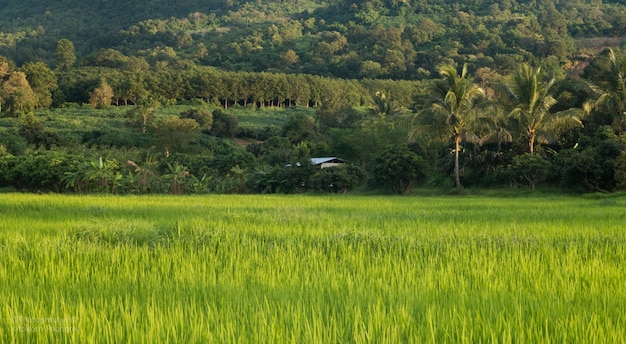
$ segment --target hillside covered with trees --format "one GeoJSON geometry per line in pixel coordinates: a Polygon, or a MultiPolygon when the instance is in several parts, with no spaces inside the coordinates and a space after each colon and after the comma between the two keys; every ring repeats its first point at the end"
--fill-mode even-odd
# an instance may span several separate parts
{"type": "Polygon", "coordinates": [[[140,2],[101,0],[88,3],[73,0],[20,2],[9,0],[0,13],[0,187],[34,191],[142,193],[347,191],[360,185],[402,193],[419,184],[459,191],[462,187],[534,187],[538,185],[603,192],[617,191],[626,185],[626,157],[623,135],[626,123],[626,64],[621,50],[626,21],[626,6],[619,1],[377,1],[183,1],[155,0],[140,2]],[[353,162],[347,167],[318,170],[303,161],[322,156],[338,156],[353,162]]]}
{"type": "Polygon", "coordinates": [[[596,48],[623,36],[626,25],[626,10],[622,1],[535,1],[403,1],[359,0],[355,1],[319,0],[280,1],[209,1],[189,0],[185,1],[153,0],[138,2],[102,0],[87,3],[78,1],[22,1],[6,0],[0,15],[0,53],[20,65],[28,61],[41,60],[54,65],[55,42],[65,38],[73,42],[81,65],[98,63],[97,54],[105,49],[112,49],[126,56],[145,59],[152,63],[167,58],[234,71],[302,73],[345,78],[388,78],[414,80],[431,77],[439,64],[470,62],[472,71],[486,67],[505,75],[522,61],[541,66],[548,72],[559,74],[594,52],[596,48]]]}

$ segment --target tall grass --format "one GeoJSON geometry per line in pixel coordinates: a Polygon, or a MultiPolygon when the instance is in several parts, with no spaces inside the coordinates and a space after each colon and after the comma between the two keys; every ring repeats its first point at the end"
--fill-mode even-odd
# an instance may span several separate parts
{"type": "Polygon", "coordinates": [[[626,342],[626,228],[626,198],[580,199],[565,197],[506,199],[482,197],[433,197],[429,198],[373,197],[235,196],[183,197],[159,196],[139,197],[24,195],[2,194],[0,208],[0,341],[10,343],[72,342],[136,343],[175,342],[335,343],[522,342],[626,342]]]}

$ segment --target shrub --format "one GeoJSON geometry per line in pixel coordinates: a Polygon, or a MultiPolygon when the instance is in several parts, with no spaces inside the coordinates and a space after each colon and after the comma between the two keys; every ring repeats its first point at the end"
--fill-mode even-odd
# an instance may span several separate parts
{"type": "Polygon", "coordinates": [[[198,124],[199,128],[203,131],[209,132],[211,130],[213,122],[213,117],[212,113],[205,109],[199,108],[194,108],[181,112],[179,116],[182,119],[191,119],[195,120],[198,124]]]}
{"type": "Polygon", "coordinates": [[[331,193],[341,192],[345,193],[365,181],[366,177],[366,172],[358,166],[351,164],[345,164],[322,169],[321,169],[312,176],[310,180],[310,185],[314,190],[324,192],[333,192],[331,193]]]}
{"type": "Polygon", "coordinates": [[[0,185],[13,187],[19,191],[25,190],[36,191],[41,190],[59,192],[64,190],[64,179],[67,174],[78,169],[79,158],[73,155],[56,151],[38,151],[31,155],[11,156],[0,158],[0,185]]]}
{"type": "Polygon", "coordinates": [[[537,184],[547,179],[552,168],[552,165],[550,161],[538,155],[533,155],[526,153],[522,155],[514,157],[512,164],[508,167],[507,171],[512,184],[527,183],[530,189],[535,189],[537,184]]]}
{"type": "Polygon", "coordinates": [[[216,109],[212,114],[213,123],[210,132],[211,135],[223,138],[233,138],[237,133],[238,120],[236,116],[227,114],[220,109],[216,109]]]}
{"type": "Polygon", "coordinates": [[[561,151],[556,158],[561,174],[561,184],[567,186],[581,185],[590,190],[604,192],[609,192],[616,188],[620,182],[619,161],[623,146],[614,134],[603,131],[599,131],[590,138],[583,137],[580,141],[581,143],[577,148],[573,148],[561,151]]]}
{"type": "Polygon", "coordinates": [[[626,151],[622,151],[618,158],[616,159],[615,168],[615,178],[619,188],[623,190],[624,189],[626,188],[626,151]]]}
{"type": "Polygon", "coordinates": [[[388,188],[395,193],[403,194],[409,191],[418,183],[423,181],[426,177],[426,164],[422,157],[409,148],[407,144],[397,146],[389,146],[375,159],[372,170],[372,177],[375,184],[388,188]]]}
{"type": "Polygon", "coordinates": [[[21,155],[25,151],[27,144],[26,139],[21,136],[16,135],[9,133],[3,133],[0,138],[0,144],[5,148],[7,152],[13,155],[21,155]]]}

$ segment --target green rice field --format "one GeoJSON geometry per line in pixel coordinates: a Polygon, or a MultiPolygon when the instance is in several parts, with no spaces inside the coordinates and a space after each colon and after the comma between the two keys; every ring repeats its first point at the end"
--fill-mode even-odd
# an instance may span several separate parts
{"type": "Polygon", "coordinates": [[[626,196],[531,196],[517,197],[459,196],[422,197],[274,195],[221,196],[78,196],[0,194],[0,343],[491,343],[626,343],[626,196]]]}

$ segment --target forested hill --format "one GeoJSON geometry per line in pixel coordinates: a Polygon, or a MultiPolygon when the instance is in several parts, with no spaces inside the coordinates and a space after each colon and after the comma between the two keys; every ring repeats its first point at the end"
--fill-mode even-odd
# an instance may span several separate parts
{"type": "MultiPolygon", "coordinates": [[[[17,60],[33,58],[50,58],[57,40],[61,38],[67,38],[73,41],[79,52],[85,55],[93,53],[99,49],[120,46],[119,30],[130,29],[134,25],[154,34],[158,31],[175,34],[187,31],[192,35],[199,28],[204,29],[215,26],[221,22],[232,25],[236,21],[235,17],[250,16],[249,21],[257,21],[258,15],[271,21],[278,21],[278,17],[284,18],[306,10],[313,10],[323,5],[316,0],[297,1],[293,3],[274,0],[253,2],[233,0],[153,0],[137,1],[115,0],[96,0],[92,1],[72,0],[50,1],[35,0],[31,1],[5,0],[0,13],[0,45],[4,53],[14,53],[17,60]],[[191,27],[186,26],[187,18],[192,20],[191,27]]],[[[146,36],[142,38],[149,47],[152,41],[159,42],[158,38],[146,36]]]]}
{"type": "Polygon", "coordinates": [[[452,2],[441,0],[359,0],[349,1],[327,0],[260,0],[252,1],[230,0],[154,0],[140,1],[106,0],[83,1],[78,0],[42,1],[4,0],[0,12],[0,54],[19,64],[40,59],[54,66],[55,43],[65,37],[74,43],[80,64],[91,64],[95,55],[104,49],[113,49],[125,55],[149,59],[160,54],[165,54],[176,60],[236,71],[262,71],[313,74],[346,78],[364,78],[420,79],[430,77],[438,64],[454,62],[470,62],[474,70],[486,67],[503,74],[508,72],[522,61],[542,66],[548,72],[561,73],[607,44],[619,45],[626,29],[626,7],[623,1],[573,0],[476,0],[452,2]]]}

